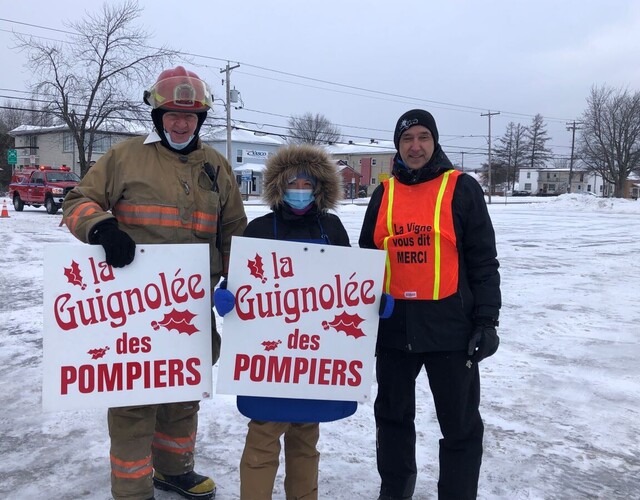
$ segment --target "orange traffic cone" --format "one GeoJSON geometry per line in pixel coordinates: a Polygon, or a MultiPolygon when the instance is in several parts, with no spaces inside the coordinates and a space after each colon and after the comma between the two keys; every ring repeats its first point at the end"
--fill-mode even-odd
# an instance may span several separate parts
{"type": "Polygon", "coordinates": [[[7,207],[6,200],[3,200],[3,202],[2,209],[0,214],[0,218],[10,218],[7,207]]]}

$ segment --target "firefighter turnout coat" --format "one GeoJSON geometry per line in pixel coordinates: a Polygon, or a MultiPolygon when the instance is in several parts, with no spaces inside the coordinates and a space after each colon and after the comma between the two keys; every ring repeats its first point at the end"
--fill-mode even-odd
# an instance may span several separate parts
{"type": "MultiPolygon", "coordinates": [[[[72,233],[81,241],[88,242],[91,229],[99,222],[116,217],[119,228],[129,234],[137,244],[182,243],[208,243],[210,247],[210,269],[212,290],[227,269],[232,235],[242,235],[247,221],[241,196],[235,177],[227,161],[214,149],[199,142],[198,147],[187,155],[181,155],[162,146],[155,132],[146,137],[137,137],[116,144],[92,166],[77,187],[68,194],[63,205],[64,220],[72,233]]],[[[214,363],[217,358],[214,344],[214,363]]]]}

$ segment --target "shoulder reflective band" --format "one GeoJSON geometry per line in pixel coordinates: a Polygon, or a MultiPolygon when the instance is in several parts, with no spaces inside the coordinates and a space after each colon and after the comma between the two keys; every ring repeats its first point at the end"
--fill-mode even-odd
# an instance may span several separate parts
{"type": "Polygon", "coordinates": [[[388,236],[384,238],[384,249],[386,253],[385,267],[386,269],[386,277],[384,285],[385,293],[390,293],[391,275],[391,262],[388,250],[388,241],[393,235],[392,212],[394,196],[394,185],[395,177],[388,178],[388,188],[389,190],[387,208],[387,228],[388,236]]]}
{"type": "Polygon", "coordinates": [[[440,226],[441,206],[449,178],[453,170],[448,170],[443,176],[443,177],[437,198],[434,213],[434,230],[435,234],[434,263],[434,278],[433,299],[436,300],[439,298],[441,273],[441,239],[440,226]]]}

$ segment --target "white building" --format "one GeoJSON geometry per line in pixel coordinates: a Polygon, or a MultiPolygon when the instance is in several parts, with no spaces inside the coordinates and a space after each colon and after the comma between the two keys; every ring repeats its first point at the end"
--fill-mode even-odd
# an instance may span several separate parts
{"type": "MultiPolygon", "coordinates": [[[[267,158],[283,145],[284,141],[277,137],[257,134],[252,131],[237,128],[233,128],[231,134],[232,156],[229,160],[239,183],[241,192],[247,200],[250,196],[258,196],[262,195],[263,177],[263,172],[267,158]]],[[[227,153],[227,134],[226,127],[216,127],[200,134],[201,140],[214,148],[226,157],[227,153]]]]}
{"type": "MultiPolygon", "coordinates": [[[[17,167],[31,165],[69,166],[76,174],[81,175],[77,154],[77,148],[74,138],[67,125],[47,126],[22,125],[8,132],[10,136],[14,137],[15,145],[18,155],[17,167]]],[[[100,127],[93,143],[91,162],[95,162],[99,158],[113,145],[128,138],[146,133],[144,127],[138,124],[122,120],[106,120],[100,127]]]]}
{"type": "MultiPolygon", "coordinates": [[[[519,170],[519,176],[518,180],[519,190],[528,192],[534,195],[548,195],[563,194],[568,192],[569,176],[569,168],[533,168],[521,167],[519,170]]],[[[607,196],[610,192],[604,185],[602,177],[597,174],[578,169],[573,169],[571,180],[571,187],[570,192],[575,193],[590,193],[600,196],[607,196]]]]}

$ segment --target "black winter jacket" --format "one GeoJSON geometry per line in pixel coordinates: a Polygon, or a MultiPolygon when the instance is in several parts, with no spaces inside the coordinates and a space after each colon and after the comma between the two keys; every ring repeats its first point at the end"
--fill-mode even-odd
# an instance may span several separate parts
{"type": "MultiPolygon", "coordinates": [[[[484,317],[497,321],[501,304],[500,281],[494,231],[487,209],[482,188],[473,177],[463,174],[458,178],[453,197],[452,207],[459,259],[459,280],[457,293],[441,300],[408,300],[396,299],[393,313],[390,318],[380,320],[377,346],[418,352],[466,350],[476,317],[484,317]]],[[[433,181],[449,169],[454,168],[438,144],[430,162],[421,169],[411,171],[401,164],[397,154],[392,173],[400,183],[411,185],[433,181]]],[[[373,193],[365,215],[359,241],[360,248],[376,248],[373,237],[384,189],[381,183],[373,193]]]]}
{"type": "Polygon", "coordinates": [[[295,215],[287,205],[281,205],[271,212],[251,221],[245,230],[243,236],[249,237],[290,241],[302,240],[306,241],[315,240],[322,240],[326,244],[341,246],[350,246],[349,237],[340,219],[334,214],[320,211],[314,207],[304,215],[295,215]]]}

